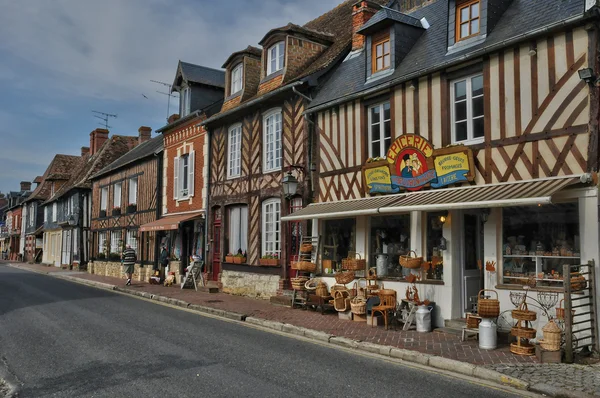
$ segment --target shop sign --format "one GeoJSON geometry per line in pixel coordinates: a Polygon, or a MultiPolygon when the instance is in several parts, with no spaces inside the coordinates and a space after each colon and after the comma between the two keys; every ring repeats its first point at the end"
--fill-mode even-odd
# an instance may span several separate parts
{"type": "Polygon", "coordinates": [[[380,194],[397,193],[402,190],[417,191],[428,185],[434,188],[439,188],[453,184],[473,180],[473,157],[470,149],[461,145],[436,150],[425,138],[412,134],[407,134],[399,137],[392,143],[387,153],[386,159],[370,159],[363,167],[364,184],[366,192],[370,194],[380,194]]]}

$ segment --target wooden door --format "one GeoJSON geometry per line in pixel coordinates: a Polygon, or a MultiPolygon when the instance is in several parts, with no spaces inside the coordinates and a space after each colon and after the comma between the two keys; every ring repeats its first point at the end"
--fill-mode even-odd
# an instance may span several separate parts
{"type": "Polygon", "coordinates": [[[220,272],[221,268],[221,219],[219,215],[218,219],[216,216],[213,225],[213,237],[212,235],[213,242],[213,246],[212,271],[212,280],[218,281],[218,276],[220,272]]]}
{"type": "Polygon", "coordinates": [[[466,310],[471,308],[471,303],[469,299],[477,295],[479,291],[483,286],[483,278],[482,269],[479,269],[478,262],[483,261],[482,238],[481,234],[482,230],[479,214],[475,213],[465,213],[463,216],[463,266],[462,270],[463,282],[462,308],[466,310]]]}

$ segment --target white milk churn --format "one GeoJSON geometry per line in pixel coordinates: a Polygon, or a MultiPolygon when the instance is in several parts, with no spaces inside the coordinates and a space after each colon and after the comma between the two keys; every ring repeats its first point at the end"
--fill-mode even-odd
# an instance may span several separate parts
{"type": "Polygon", "coordinates": [[[382,253],[376,255],[376,263],[377,275],[380,276],[386,276],[388,273],[388,254],[382,253]]]}
{"type": "Polygon", "coordinates": [[[431,332],[431,309],[424,305],[420,305],[416,312],[416,320],[417,332],[431,332]]]}
{"type": "Polygon", "coordinates": [[[479,324],[479,348],[489,350],[496,349],[497,345],[497,327],[492,318],[483,318],[479,324]]]}

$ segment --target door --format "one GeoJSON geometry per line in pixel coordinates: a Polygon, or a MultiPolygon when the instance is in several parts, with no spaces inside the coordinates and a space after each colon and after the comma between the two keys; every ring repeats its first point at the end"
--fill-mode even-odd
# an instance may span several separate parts
{"type": "Polygon", "coordinates": [[[62,265],[70,265],[71,263],[71,239],[72,231],[70,230],[65,230],[64,232],[63,230],[62,249],[62,262],[61,260],[62,265]]]}
{"type": "Polygon", "coordinates": [[[479,213],[465,213],[463,217],[463,257],[462,280],[462,307],[465,311],[469,311],[472,307],[472,297],[476,297],[483,285],[483,272],[478,265],[478,261],[483,262],[483,251],[482,228],[479,213]]]}
{"type": "Polygon", "coordinates": [[[216,209],[214,217],[212,236],[212,249],[213,254],[212,263],[212,280],[218,281],[218,276],[220,272],[221,266],[221,216],[220,209],[216,209]]]}

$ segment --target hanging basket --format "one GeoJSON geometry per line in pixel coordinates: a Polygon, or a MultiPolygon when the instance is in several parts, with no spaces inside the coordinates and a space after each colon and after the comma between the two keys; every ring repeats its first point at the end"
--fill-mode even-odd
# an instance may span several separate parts
{"type": "Polygon", "coordinates": [[[415,251],[411,250],[407,255],[403,255],[399,256],[399,263],[402,267],[412,269],[417,269],[421,267],[421,263],[423,262],[423,257],[418,257],[415,251]],[[414,254],[414,257],[410,255],[414,254]]]}
{"type": "Polygon", "coordinates": [[[582,290],[586,288],[587,282],[584,276],[576,272],[572,272],[571,275],[571,290],[574,291],[578,291],[582,290]]]}
{"type": "Polygon", "coordinates": [[[336,283],[344,285],[353,281],[355,276],[354,271],[348,271],[344,272],[339,272],[335,274],[336,283]]]}
{"type": "Polygon", "coordinates": [[[316,287],[315,292],[316,295],[321,297],[325,297],[329,296],[329,294],[327,284],[326,284],[323,282],[319,282],[316,287]]]}
{"type": "Polygon", "coordinates": [[[483,318],[495,318],[499,316],[500,312],[500,305],[497,292],[495,290],[487,289],[481,289],[478,294],[478,302],[477,307],[479,316],[483,318]],[[484,298],[483,291],[493,292],[496,298],[492,299],[484,298]]]}
{"type": "MultiPolygon", "coordinates": [[[[565,320],[565,310],[562,306],[564,301],[564,298],[560,300],[559,305],[560,306],[556,307],[556,318],[560,320],[565,320]]],[[[572,318],[575,314],[575,310],[571,310],[571,316],[572,318]]]]}
{"type": "Polygon", "coordinates": [[[524,302],[522,302],[518,309],[512,310],[512,318],[516,320],[529,321],[535,321],[537,317],[537,314],[533,311],[528,310],[528,305],[524,302]]]}
{"type": "Polygon", "coordinates": [[[299,277],[297,278],[292,278],[290,279],[292,287],[292,289],[297,290],[303,291],[306,290],[305,284],[309,279],[305,277],[299,277]]]}
{"type": "Polygon", "coordinates": [[[307,261],[298,261],[294,263],[293,264],[292,268],[303,272],[315,272],[317,268],[317,264],[307,261]]]}
{"type": "Polygon", "coordinates": [[[334,294],[334,307],[336,311],[340,312],[344,312],[349,310],[350,308],[350,301],[348,297],[348,291],[337,290],[334,294]]]}
{"type": "Polygon", "coordinates": [[[350,304],[352,313],[359,315],[362,315],[366,313],[366,300],[363,298],[356,297],[352,299],[351,298],[350,304]]]}
{"type": "Polygon", "coordinates": [[[351,251],[346,259],[342,259],[342,269],[349,270],[364,270],[366,267],[366,260],[361,258],[360,254],[352,252],[351,251]]]}
{"type": "Polygon", "coordinates": [[[314,246],[310,243],[305,243],[300,245],[300,253],[304,254],[308,254],[312,253],[313,247],[314,246]]]}
{"type": "Polygon", "coordinates": [[[539,342],[542,348],[548,351],[559,351],[561,343],[562,331],[555,322],[551,320],[551,321],[546,324],[542,330],[543,332],[543,339],[540,339],[539,342]]]}

